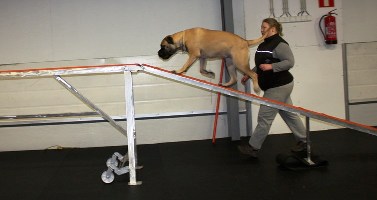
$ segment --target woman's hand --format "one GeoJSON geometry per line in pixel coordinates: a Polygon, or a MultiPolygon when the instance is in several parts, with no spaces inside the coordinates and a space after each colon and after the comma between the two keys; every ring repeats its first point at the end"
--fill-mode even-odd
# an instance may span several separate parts
{"type": "Polygon", "coordinates": [[[263,71],[273,70],[272,69],[272,64],[262,64],[258,67],[263,71]]]}

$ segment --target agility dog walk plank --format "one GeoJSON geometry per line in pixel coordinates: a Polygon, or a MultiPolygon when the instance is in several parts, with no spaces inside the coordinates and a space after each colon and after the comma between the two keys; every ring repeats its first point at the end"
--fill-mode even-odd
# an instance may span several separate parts
{"type": "Polygon", "coordinates": [[[116,152],[106,163],[109,169],[103,173],[101,177],[105,183],[111,183],[114,179],[113,171],[119,175],[130,172],[130,185],[137,185],[142,183],[136,180],[137,159],[136,146],[136,136],[133,91],[132,72],[136,72],[141,71],[146,73],[176,81],[226,95],[272,107],[277,109],[295,113],[305,116],[307,121],[308,151],[307,157],[303,159],[313,166],[317,164],[312,162],[310,152],[309,129],[309,119],[312,118],[322,121],[338,125],[377,136],[377,129],[373,127],[368,126],[314,111],[268,99],[252,94],[245,93],[234,89],[225,87],[206,81],[180,74],[176,74],[164,69],[146,64],[119,64],[115,65],[81,66],[50,68],[43,68],[19,70],[8,70],[0,71],[0,79],[25,78],[31,77],[48,76],[53,77],[67,89],[73,93],[81,100],[105,119],[119,131],[128,137],[128,154],[122,156],[116,152]],[[125,84],[126,111],[127,123],[127,130],[115,123],[112,118],[98,108],[66,82],[59,76],[68,75],[99,74],[112,73],[121,73],[124,72],[125,84]],[[129,161],[129,167],[123,167],[126,161],[129,161]],[[118,166],[118,159],[122,163],[118,166]]]}
{"type": "Polygon", "coordinates": [[[306,109],[265,98],[252,94],[247,93],[229,88],[220,86],[216,84],[206,81],[183,75],[178,75],[166,70],[156,67],[148,65],[143,65],[143,70],[148,73],[149,73],[181,82],[195,86],[212,91],[221,93],[230,96],[268,106],[282,110],[299,114],[307,117],[316,119],[334,124],[353,129],[363,132],[371,134],[377,137],[377,130],[376,128],[354,122],[332,116],[322,113],[320,113],[306,109]]]}
{"type": "Polygon", "coordinates": [[[29,77],[50,76],[70,75],[91,74],[114,73],[120,73],[126,71],[141,71],[173,80],[202,88],[208,90],[239,98],[245,100],[250,101],[290,112],[294,112],[307,117],[331,123],[377,136],[377,129],[373,127],[361,124],[314,111],[268,99],[229,88],[220,86],[210,82],[180,74],[175,74],[167,70],[146,64],[115,64],[111,65],[80,66],[48,68],[39,68],[19,70],[6,70],[0,71],[0,79],[25,78],[29,77]]]}

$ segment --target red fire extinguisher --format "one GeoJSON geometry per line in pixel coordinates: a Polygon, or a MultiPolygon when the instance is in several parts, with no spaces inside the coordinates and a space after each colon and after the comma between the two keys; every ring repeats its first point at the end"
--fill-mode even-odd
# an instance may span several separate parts
{"type": "Polygon", "coordinates": [[[324,37],[326,44],[337,44],[337,40],[336,23],[336,19],[334,15],[338,15],[333,11],[337,10],[335,9],[333,10],[332,10],[325,15],[322,16],[319,22],[319,27],[324,37]],[[325,30],[323,30],[321,25],[323,18],[324,20],[324,22],[325,30]]]}

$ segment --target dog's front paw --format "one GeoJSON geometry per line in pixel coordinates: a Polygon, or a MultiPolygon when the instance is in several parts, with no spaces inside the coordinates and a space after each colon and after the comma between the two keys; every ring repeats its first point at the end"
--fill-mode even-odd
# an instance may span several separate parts
{"type": "Polygon", "coordinates": [[[176,74],[181,74],[185,72],[179,72],[175,70],[173,70],[170,72],[176,74]]]}

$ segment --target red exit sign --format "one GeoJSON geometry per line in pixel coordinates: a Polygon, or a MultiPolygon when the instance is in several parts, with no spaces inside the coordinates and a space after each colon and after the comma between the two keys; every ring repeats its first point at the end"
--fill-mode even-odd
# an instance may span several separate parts
{"type": "Polygon", "coordinates": [[[319,0],[319,7],[334,7],[334,0],[319,0]]]}

